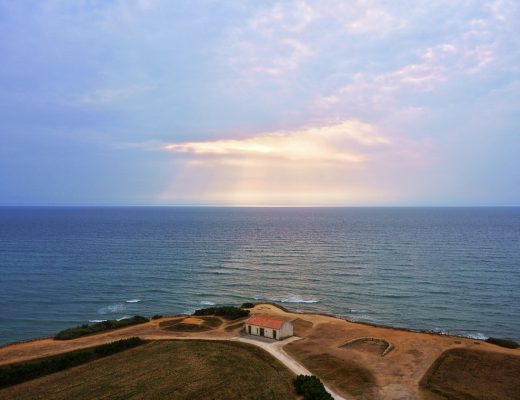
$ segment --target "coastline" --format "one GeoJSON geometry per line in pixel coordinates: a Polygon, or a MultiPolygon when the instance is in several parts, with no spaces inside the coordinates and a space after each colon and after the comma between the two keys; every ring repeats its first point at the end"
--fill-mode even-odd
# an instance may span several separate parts
{"type": "MultiPolygon", "coordinates": [[[[459,334],[447,333],[424,329],[409,328],[373,323],[364,321],[360,321],[348,318],[344,316],[320,312],[316,312],[293,310],[285,306],[272,302],[259,302],[254,305],[269,305],[277,308],[284,312],[292,314],[309,315],[317,315],[332,318],[354,324],[364,325],[368,327],[413,333],[425,334],[450,338],[458,338],[486,342],[486,339],[459,334]]],[[[0,344],[0,349],[1,349],[11,346],[54,338],[51,336],[42,336],[38,337],[9,342],[4,344],[0,344]]],[[[187,313],[179,313],[181,314],[163,315],[164,319],[173,318],[184,317],[192,315],[187,313]]]]}
{"type": "MultiPolygon", "coordinates": [[[[436,360],[451,351],[464,351],[483,358],[486,369],[497,365],[486,361],[486,354],[492,354],[496,357],[511,357],[520,360],[520,348],[512,349],[501,347],[482,340],[442,334],[435,332],[420,332],[394,327],[383,327],[371,324],[354,322],[334,315],[292,311],[286,307],[271,303],[259,303],[249,310],[254,314],[265,314],[291,321],[294,327],[294,335],[290,340],[272,343],[284,354],[321,379],[328,388],[346,398],[358,398],[354,393],[363,393],[364,398],[409,398],[430,400],[430,397],[421,397],[421,381],[436,360]],[[381,343],[385,344],[391,351],[381,351],[381,343]]],[[[220,319],[220,325],[204,330],[183,330],[171,329],[177,325],[198,324],[196,320],[204,317],[183,314],[163,317],[144,323],[83,336],[71,340],[35,339],[0,347],[0,365],[4,365],[33,360],[128,338],[135,337],[150,341],[177,340],[197,340],[234,341],[246,338],[255,341],[255,337],[245,336],[243,329],[245,317],[233,320],[227,320],[221,317],[210,317],[220,319]]],[[[259,348],[267,343],[257,339],[259,348]]]]}

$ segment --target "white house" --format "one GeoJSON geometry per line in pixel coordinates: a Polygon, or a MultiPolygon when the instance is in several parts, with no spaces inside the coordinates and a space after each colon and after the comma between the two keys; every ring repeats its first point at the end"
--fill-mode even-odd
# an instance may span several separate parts
{"type": "Polygon", "coordinates": [[[256,335],[279,340],[289,337],[293,335],[293,324],[289,321],[278,317],[255,314],[245,321],[245,332],[252,335],[256,335]]]}

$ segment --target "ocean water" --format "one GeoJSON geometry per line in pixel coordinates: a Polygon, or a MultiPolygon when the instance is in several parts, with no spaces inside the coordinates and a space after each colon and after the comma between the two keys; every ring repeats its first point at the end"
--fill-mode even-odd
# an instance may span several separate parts
{"type": "Polygon", "coordinates": [[[176,208],[148,207],[82,208],[5,208],[0,208],[0,344],[53,334],[63,328],[91,321],[142,315],[187,313],[209,305],[240,304],[246,301],[276,302],[294,310],[330,313],[358,321],[483,338],[491,335],[520,340],[520,208],[176,208]]]}

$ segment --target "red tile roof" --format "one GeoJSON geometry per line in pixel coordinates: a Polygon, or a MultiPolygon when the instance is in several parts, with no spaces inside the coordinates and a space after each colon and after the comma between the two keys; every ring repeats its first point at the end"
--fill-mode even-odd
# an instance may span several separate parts
{"type": "Polygon", "coordinates": [[[280,318],[264,315],[260,315],[256,314],[251,316],[246,322],[247,324],[274,329],[280,329],[286,320],[280,318]]]}

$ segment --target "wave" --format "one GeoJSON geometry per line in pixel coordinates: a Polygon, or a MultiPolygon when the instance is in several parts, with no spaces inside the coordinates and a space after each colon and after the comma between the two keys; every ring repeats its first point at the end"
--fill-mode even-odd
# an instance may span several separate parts
{"type": "Polygon", "coordinates": [[[131,300],[127,300],[124,302],[129,303],[137,303],[141,301],[140,299],[129,299],[131,300]]]}
{"type": "Polygon", "coordinates": [[[481,333],[476,332],[478,333],[464,333],[463,335],[469,338],[474,339],[481,340],[485,340],[489,337],[481,333]]]}
{"type": "Polygon", "coordinates": [[[200,304],[202,305],[213,306],[217,304],[215,302],[203,300],[204,301],[200,301],[200,304]]]}
{"type": "Polygon", "coordinates": [[[297,303],[312,304],[319,303],[320,300],[314,299],[305,299],[302,297],[298,295],[290,295],[292,296],[278,300],[274,300],[283,303],[297,303]]]}
{"type": "Polygon", "coordinates": [[[126,316],[128,315],[124,316],[115,320],[119,321],[127,319],[132,318],[131,316],[126,316]]]}
{"type": "Polygon", "coordinates": [[[116,303],[118,304],[114,304],[104,307],[100,308],[98,311],[98,313],[104,315],[102,314],[117,313],[125,310],[126,306],[122,303],[116,303]]]}
{"type": "Polygon", "coordinates": [[[89,320],[89,323],[99,323],[107,321],[106,319],[92,319],[94,320],[89,320]]]}

